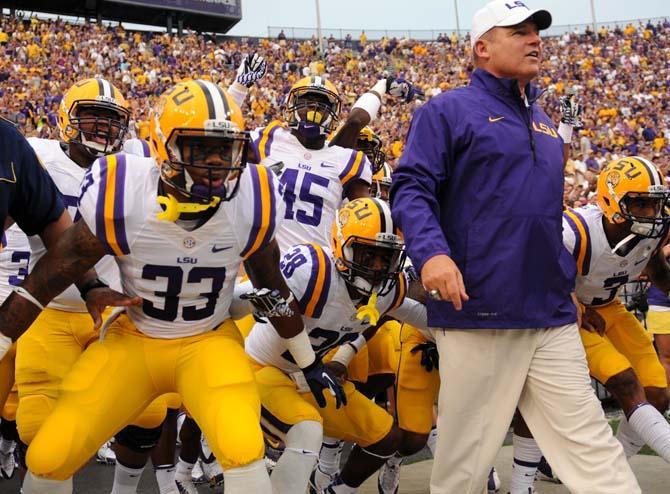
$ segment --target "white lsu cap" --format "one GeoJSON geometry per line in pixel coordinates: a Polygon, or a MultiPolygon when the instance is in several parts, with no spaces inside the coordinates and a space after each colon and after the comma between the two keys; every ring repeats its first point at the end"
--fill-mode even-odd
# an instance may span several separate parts
{"type": "Polygon", "coordinates": [[[513,26],[521,23],[532,17],[539,30],[547,29],[551,24],[552,20],[551,14],[546,10],[539,9],[531,10],[523,1],[517,0],[493,0],[476,12],[473,18],[471,30],[470,34],[471,38],[471,46],[474,47],[476,41],[492,28],[513,26]]]}

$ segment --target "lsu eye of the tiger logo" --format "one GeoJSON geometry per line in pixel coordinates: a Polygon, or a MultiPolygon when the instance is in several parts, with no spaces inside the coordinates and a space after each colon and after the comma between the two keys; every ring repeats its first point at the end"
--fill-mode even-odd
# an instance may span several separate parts
{"type": "Polygon", "coordinates": [[[351,211],[348,209],[344,209],[344,208],[339,211],[338,218],[338,223],[340,227],[342,227],[348,223],[350,217],[351,211]]]}
{"type": "Polygon", "coordinates": [[[608,185],[612,187],[615,187],[619,184],[620,180],[620,173],[616,171],[610,171],[607,176],[606,179],[608,185]]]}

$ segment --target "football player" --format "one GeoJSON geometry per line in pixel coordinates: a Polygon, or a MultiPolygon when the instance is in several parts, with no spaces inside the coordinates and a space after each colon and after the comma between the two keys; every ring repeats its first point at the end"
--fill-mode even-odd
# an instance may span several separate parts
{"type": "Polygon", "coordinates": [[[344,201],[369,196],[372,172],[370,163],[364,152],[353,150],[361,129],[376,117],[385,93],[410,101],[421,92],[405,80],[393,78],[381,79],[371,90],[363,94],[354,105],[346,122],[329,143],[326,137],[336,129],[340,114],[341,99],[334,84],[324,77],[315,75],[302,78],[291,87],[283,107],[283,120],[275,120],[265,127],[251,133],[254,161],[266,163],[283,162],[280,180],[286,205],[285,222],[276,235],[282,252],[300,242],[313,242],[319,245],[329,245],[329,234],[335,211],[344,201]]]}
{"type": "MultiPolygon", "coordinates": [[[[0,309],[2,333],[17,338],[52,298],[106,254],[115,255],[124,288],[133,304],[106,323],[106,331],[82,353],[63,383],[61,393],[51,413],[38,432],[26,454],[31,472],[24,483],[24,492],[70,493],[72,484],[66,483],[106,439],[129,423],[159,395],[177,391],[226,470],[227,493],[266,493],[271,489],[264,461],[259,398],[239,334],[229,314],[235,276],[243,260],[254,285],[278,290],[270,318],[294,359],[303,365],[305,378],[316,392],[327,386],[341,391],[331,371],[318,360],[303,329],[298,304],[292,298],[278,268],[279,252],[273,237],[283,211],[274,176],[264,167],[245,164],[247,139],[240,110],[222,89],[208,81],[194,80],[178,84],[163,94],[152,116],[151,138],[160,161],[120,153],[99,159],[88,169],[81,186],[79,207],[80,219],[36,265],[18,294],[14,293],[0,309]],[[57,451],[52,446],[57,437],[64,447],[57,451]]],[[[101,324],[100,311],[113,296],[100,280],[83,293],[96,325],[101,324]]]]}
{"type": "MultiPolygon", "coordinates": [[[[646,315],[647,329],[653,336],[655,345],[658,351],[660,360],[666,371],[666,377],[670,380],[670,297],[655,286],[651,286],[647,295],[649,310],[646,315]]],[[[665,246],[666,259],[670,254],[670,246],[665,246]]]]}
{"type": "MultiPolygon", "coordinates": [[[[16,410],[18,403],[18,397],[14,377],[15,357],[16,349],[14,345],[8,354],[0,362],[0,375],[6,378],[0,380],[0,406],[2,422],[0,424],[0,477],[7,479],[12,477],[16,469],[15,452],[19,438],[16,427],[16,410]]],[[[0,253],[0,302],[7,298],[15,286],[19,286],[27,274],[30,255],[30,248],[27,237],[17,225],[13,225],[2,234],[2,249],[0,253]]]]}
{"type": "Polygon", "coordinates": [[[375,197],[388,202],[389,192],[392,182],[392,171],[390,167],[387,163],[384,163],[380,170],[373,175],[372,181],[371,194],[375,197]]]}
{"type": "MultiPolygon", "coordinates": [[[[32,235],[39,235],[47,246],[51,247],[68,227],[72,225],[72,220],[65,210],[61,197],[52,180],[44,169],[27,141],[12,123],[0,117],[0,138],[3,144],[0,151],[3,157],[0,161],[0,172],[3,176],[0,180],[0,216],[3,232],[15,222],[21,230],[32,235]]],[[[11,339],[5,335],[0,335],[0,404],[4,405],[14,382],[14,366],[15,346],[11,339]],[[8,359],[2,360],[6,353],[8,359]]],[[[79,283],[85,282],[94,277],[94,272],[88,272],[79,283]]],[[[14,286],[12,291],[21,290],[21,286],[14,286]]],[[[7,239],[3,234],[3,244],[0,251],[5,247],[4,243],[7,239]]],[[[8,255],[13,256],[14,252],[8,251],[8,255]]],[[[21,260],[27,261],[27,257],[21,260]]]]}
{"type": "MultiPolygon", "coordinates": [[[[213,456],[206,442],[201,436],[201,431],[191,417],[185,416],[179,434],[182,443],[177,464],[175,470],[175,480],[179,488],[189,494],[196,492],[195,482],[192,475],[194,468],[198,469],[202,468],[202,477],[209,481],[211,486],[219,485],[223,480],[223,472],[213,456]],[[201,440],[204,448],[210,452],[206,455],[202,450],[201,440]]],[[[228,94],[238,106],[242,107],[250,88],[264,77],[267,69],[267,64],[263,56],[257,53],[251,53],[242,57],[236,73],[235,79],[227,91],[228,94]]]]}
{"type": "MultiPolygon", "coordinates": [[[[281,265],[282,272],[298,301],[311,345],[318,355],[325,355],[333,348],[340,347],[328,364],[344,380],[348,364],[357,352],[374,333],[381,316],[398,309],[404,301],[407,285],[402,269],[404,258],[404,244],[393,224],[388,205],[376,199],[366,198],[352,201],[339,210],[331,234],[333,250],[311,243],[294,245],[283,257],[281,265]]],[[[357,443],[342,472],[323,492],[353,492],[395,452],[397,435],[392,416],[357,390],[351,382],[344,382],[344,395],[313,396],[297,374],[298,367],[277,338],[270,324],[256,323],[246,341],[246,350],[255,362],[255,375],[263,403],[262,424],[267,432],[285,440],[286,448],[273,471],[272,482],[276,493],[304,492],[317,457],[323,432],[332,437],[357,443]]]]}
{"type": "Polygon", "coordinates": [[[313,242],[319,245],[328,245],[330,228],[333,222],[336,209],[341,205],[343,200],[368,196],[372,173],[370,164],[364,153],[336,146],[327,146],[326,138],[336,127],[340,115],[341,100],[337,90],[331,82],[320,76],[310,76],[297,81],[289,91],[283,111],[283,121],[275,120],[264,128],[253,131],[251,135],[253,150],[258,162],[281,161],[284,165],[280,179],[286,206],[283,225],[276,235],[282,254],[290,247],[301,242],[313,242]]]}
{"type": "MultiPolygon", "coordinates": [[[[86,79],[75,84],[63,95],[58,116],[59,140],[28,138],[29,143],[58,188],[71,218],[77,220],[77,207],[80,185],[86,171],[97,157],[120,150],[127,131],[129,116],[128,104],[119,90],[105,79],[86,79]]],[[[63,378],[86,346],[98,336],[76,287],[73,285],[54,299],[17,344],[16,380],[20,398],[17,414],[18,431],[23,443],[28,445],[52,408],[63,378]]],[[[111,257],[105,257],[96,266],[96,273],[116,288],[120,288],[118,270],[111,257]]],[[[39,236],[30,236],[31,267],[44,255],[46,249],[39,236]]],[[[149,425],[160,425],[162,407],[158,402],[149,409],[140,424],[149,425]]],[[[114,464],[115,456],[106,443],[98,450],[97,459],[102,462],[114,464]]]]}
{"type": "Polygon", "coordinates": [[[377,174],[382,168],[386,162],[386,156],[382,148],[382,143],[381,139],[369,126],[365,126],[360,132],[355,147],[366,154],[372,166],[373,174],[377,174]]]}
{"type": "MultiPolygon", "coordinates": [[[[87,79],[74,84],[64,95],[59,108],[58,123],[60,140],[29,138],[29,142],[59,190],[69,214],[73,220],[77,218],[77,207],[80,185],[86,171],[97,157],[120,150],[127,128],[129,117],[128,105],[120,91],[104,79],[87,79]]],[[[54,299],[17,344],[16,377],[20,398],[17,420],[20,437],[26,445],[30,442],[48,414],[58,393],[62,379],[86,345],[96,338],[85,304],[76,287],[73,285],[54,299]]],[[[96,267],[97,274],[119,289],[118,271],[111,257],[102,259],[96,267]]],[[[30,237],[31,268],[47,251],[39,237],[30,237]]]]}
{"type": "MultiPolygon", "coordinates": [[[[627,310],[618,297],[620,287],[644,273],[665,292],[670,291],[670,269],[662,248],[667,241],[670,218],[667,207],[670,192],[665,185],[663,176],[653,163],[639,155],[614,160],[601,170],[596,189],[598,204],[565,211],[563,221],[563,243],[574,257],[577,269],[576,294],[583,312],[580,333],[591,375],[605,386],[618,401],[625,415],[620,424],[616,436],[621,443],[627,457],[631,457],[647,444],[665,460],[670,462],[670,426],[662,414],[668,409],[667,378],[649,335],[633,313],[627,310]]],[[[532,479],[542,454],[534,440],[525,432],[519,445],[515,444],[515,458],[522,457],[528,465],[515,463],[512,487],[512,494],[533,492],[532,479]]],[[[515,434],[524,428],[515,424],[515,434]]]]}
{"type": "MultiPolygon", "coordinates": [[[[374,336],[358,353],[348,367],[349,378],[360,392],[372,399],[394,384],[397,365],[395,342],[399,342],[400,324],[396,321],[390,320],[377,330],[374,336]]],[[[370,192],[372,196],[387,202],[391,178],[391,169],[385,162],[385,155],[381,149],[382,141],[368,125],[361,130],[355,148],[365,153],[373,168],[372,186],[370,192]]],[[[340,470],[340,457],[345,442],[335,438],[324,436],[317,465],[310,479],[310,492],[318,492],[323,486],[327,485],[336,477],[340,470]]]]}

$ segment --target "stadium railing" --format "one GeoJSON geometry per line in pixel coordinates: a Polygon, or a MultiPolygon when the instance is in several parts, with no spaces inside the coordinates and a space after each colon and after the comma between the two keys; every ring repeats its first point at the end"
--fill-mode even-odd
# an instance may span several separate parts
{"type": "MultiPolygon", "coordinates": [[[[448,28],[442,29],[421,30],[411,29],[402,30],[384,29],[364,29],[367,40],[378,40],[384,37],[389,38],[404,38],[428,41],[435,41],[440,33],[450,36],[454,33],[460,36],[465,36],[470,30],[448,28]]],[[[286,39],[310,39],[316,36],[317,32],[316,28],[310,27],[282,26],[267,26],[268,38],[276,38],[283,29],[286,39]]],[[[618,26],[623,29],[626,25],[631,24],[638,26],[641,22],[644,26],[649,22],[655,24],[665,21],[668,17],[655,17],[636,19],[605,21],[596,23],[596,32],[604,26],[610,30],[618,26]]],[[[349,28],[322,28],[321,33],[324,38],[332,38],[338,41],[345,40],[346,36],[350,35],[353,41],[357,43],[362,30],[349,28]]],[[[569,32],[576,32],[583,33],[589,28],[593,30],[593,23],[581,23],[577,24],[553,25],[546,31],[549,36],[557,36],[569,32]]]]}

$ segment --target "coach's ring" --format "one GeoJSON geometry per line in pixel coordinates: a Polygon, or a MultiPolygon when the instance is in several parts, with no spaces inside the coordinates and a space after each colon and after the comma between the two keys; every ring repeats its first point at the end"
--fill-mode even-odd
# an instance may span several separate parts
{"type": "Polygon", "coordinates": [[[442,299],[441,298],[439,291],[437,289],[433,289],[429,291],[429,295],[431,299],[438,301],[442,299]]]}

